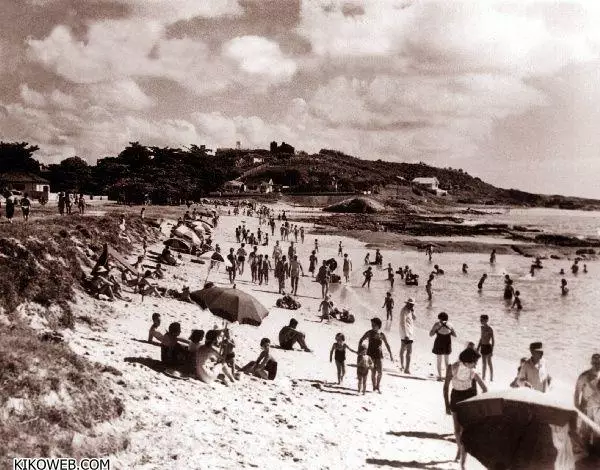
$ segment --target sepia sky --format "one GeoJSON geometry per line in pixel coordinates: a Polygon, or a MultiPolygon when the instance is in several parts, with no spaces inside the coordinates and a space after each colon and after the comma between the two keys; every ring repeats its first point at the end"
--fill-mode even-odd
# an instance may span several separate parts
{"type": "Polygon", "coordinates": [[[160,146],[206,145],[211,148],[236,146],[268,148],[270,140],[285,141],[308,153],[331,147],[362,158],[428,163],[462,169],[496,185],[533,191],[600,198],[600,131],[600,5],[595,1],[584,2],[361,0],[0,0],[0,136],[4,141],[25,140],[40,146],[39,158],[49,164],[77,154],[90,162],[118,153],[131,141],[160,146]]]}

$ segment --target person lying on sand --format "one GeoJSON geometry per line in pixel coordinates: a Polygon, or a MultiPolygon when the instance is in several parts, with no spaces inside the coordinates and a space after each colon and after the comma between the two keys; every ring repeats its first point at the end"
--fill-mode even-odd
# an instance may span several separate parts
{"type": "Polygon", "coordinates": [[[263,379],[274,380],[277,373],[277,361],[272,356],[270,350],[271,342],[269,338],[262,338],[260,342],[261,352],[256,360],[248,363],[242,370],[245,373],[254,375],[263,379]]]}
{"type": "Polygon", "coordinates": [[[303,350],[307,352],[311,352],[311,351],[306,344],[305,339],[305,334],[296,330],[298,323],[297,319],[291,318],[289,324],[289,325],[282,328],[279,333],[279,342],[282,349],[292,350],[295,344],[298,343],[303,350]]]}
{"type": "Polygon", "coordinates": [[[225,358],[219,352],[223,338],[223,330],[212,330],[205,333],[205,344],[198,349],[196,355],[196,363],[195,372],[197,377],[205,383],[209,384],[219,379],[224,385],[228,385],[227,378],[231,383],[235,380],[225,363],[225,358]]]}

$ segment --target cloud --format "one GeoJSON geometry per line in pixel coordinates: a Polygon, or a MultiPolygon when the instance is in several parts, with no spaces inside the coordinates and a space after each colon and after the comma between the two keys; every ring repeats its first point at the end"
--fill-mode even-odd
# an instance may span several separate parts
{"type": "Polygon", "coordinates": [[[135,110],[143,110],[152,107],[155,102],[141,90],[136,82],[130,79],[124,79],[117,81],[88,85],[86,96],[93,104],[103,107],[120,108],[135,110]]]}
{"type": "Polygon", "coordinates": [[[26,83],[21,85],[20,90],[20,94],[21,98],[25,104],[33,107],[42,108],[46,106],[47,104],[46,98],[43,94],[29,88],[26,83]]]}
{"type": "Polygon", "coordinates": [[[236,63],[240,71],[256,78],[266,78],[272,83],[276,83],[288,80],[293,76],[296,71],[296,65],[293,60],[285,57],[281,51],[279,45],[275,42],[259,36],[244,36],[235,38],[223,44],[223,55],[236,63]]]}

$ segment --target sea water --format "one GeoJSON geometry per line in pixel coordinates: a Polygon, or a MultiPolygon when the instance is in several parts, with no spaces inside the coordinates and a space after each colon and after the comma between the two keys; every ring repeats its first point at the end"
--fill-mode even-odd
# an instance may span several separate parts
{"type": "MultiPolygon", "coordinates": [[[[385,268],[390,261],[395,271],[401,266],[408,265],[419,277],[419,286],[406,286],[398,274],[392,293],[396,302],[396,314],[409,296],[416,299],[419,328],[429,329],[442,311],[447,312],[462,344],[468,341],[478,342],[480,334],[479,315],[488,314],[496,337],[495,355],[515,360],[515,369],[520,357],[527,357],[530,342],[543,341],[545,349],[545,355],[554,375],[566,381],[574,381],[579,373],[587,367],[592,353],[600,351],[599,333],[600,329],[600,261],[582,261],[577,276],[571,273],[572,260],[543,260],[543,269],[535,269],[535,276],[530,276],[530,267],[533,259],[515,255],[497,255],[495,265],[489,264],[489,253],[435,253],[430,263],[425,253],[407,249],[382,250],[385,268]],[[519,312],[503,299],[504,274],[509,274],[514,283],[515,290],[519,290],[523,308],[519,312]],[[425,286],[429,274],[437,263],[446,273],[436,276],[433,282],[433,299],[428,301],[425,286]],[[562,297],[560,286],[563,277],[568,281],[569,294],[562,297]],[[483,273],[489,274],[482,290],[478,291],[477,284],[483,273]],[[468,264],[468,274],[462,274],[462,263],[468,264]],[[588,273],[583,273],[583,262],[587,264],[588,273]],[[558,274],[562,268],[566,275],[558,274]]],[[[535,225],[546,231],[560,233],[557,227],[571,228],[563,231],[576,235],[593,235],[600,220],[599,213],[577,211],[535,210],[528,216],[528,210],[519,210],[512,219],[505,215],[504,223],[535,225]],[[570,225],[569,218],[575,221],[570,225]]],[[[358,309],[359,315],[367,318],[375,313],[385,318],[381,305],[390,285],[387,280],[387,271],[375,268],[370,289],[361,288],[364,268],[362,258],[353,260],[354,268],[350,281],[350,288],[355,298],[364,308],[358,309]]],[[[370,250],[372,260],[375,250],[370,250]]]]}

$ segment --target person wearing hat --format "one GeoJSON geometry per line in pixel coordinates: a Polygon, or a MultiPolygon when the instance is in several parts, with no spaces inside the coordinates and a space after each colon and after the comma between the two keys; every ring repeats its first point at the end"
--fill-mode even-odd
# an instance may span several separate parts
{"type": "Polygon", "coordinates": [[[531,357],[522,365],[517,378],[518,385],[534,389],[545,393],[549,388],[551,381],[551,377],[548,372],[546,364],[543,358],[543,344],[540,342],[532,342],[530,346],[531,357]]]}
{"type": "Polygon", "coordinates": [[[400,369],[407,374],[410,374],[410,367],[412,351],[412,344],[414,340],[414,321],[416,318],[414,311],[415,302],[413,298],[408,298],[400,312],[400,335],[401,341],[400,354],[400,369]]]}
{"type": "Polygon", "coordinates": [[[457,411],[457,404],[461,402],[477,395],[477,389],[473,382],[474,381],[479,385],[483,393],[487,392],[487,387],[475,370],[476,365],[480,355],[475,349],[468,347],[460,353],[459,360],[447,368],[443,389],[444,400],[447,414],[451,414],[453,419],[455,438],[457,444],[458,450],[457,456],[460,460],[460,468],[464,469],[467,454],[461,441],[461,435],[463,430],[458,420],[457,411]],[[453,387],[449,395],[450,384],[453,387]]]}
{"type": "MultiPolygon", "coordinates": [[[[594,402],[594,397],[598,397],[600,394],[599,386],[600,382],[600,353],[594,353],[591,358],[591,368],[580,374],[577,380],[574,393],[574,406],[594,421],[594,414],[591,406],[589,406],[590,400],[594,402]]],[[[592,434],[590,428],[582,422],[579,422],[579,435],[586,444],[590,444],[592,434]]]]}

